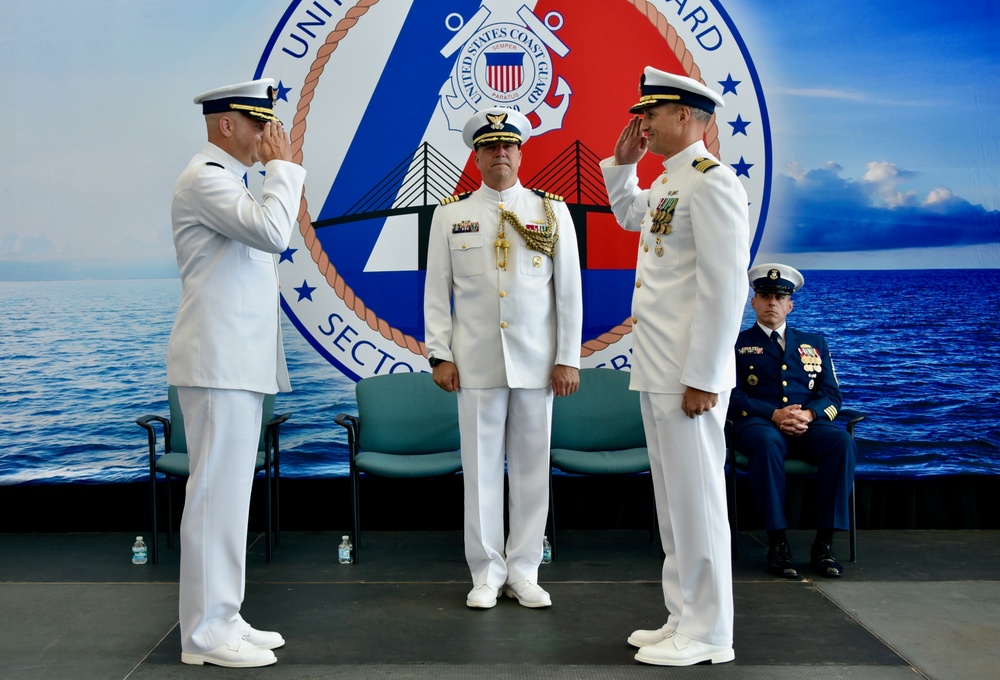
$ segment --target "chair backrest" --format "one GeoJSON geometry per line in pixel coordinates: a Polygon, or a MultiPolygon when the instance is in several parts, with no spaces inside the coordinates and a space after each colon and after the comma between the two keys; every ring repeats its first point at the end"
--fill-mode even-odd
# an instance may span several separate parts
{"type": "Polygon", "coordinates": [[[356,383],[356,393],[359,423],[359,446],[361,450],[397,454],[420,454],[456,451],[460,449],[457,397],[454,392],[446,392],[438,387],[428,373],[398,373],[365,378],[356,383]]]}
{"type": "Polygon", "coordinates": [[[588,451],[610,451],[645,447],[646,443],[641,414],[639,393],[629,390],[630,373],[623,371],[600,368],[587,368],[580,371],[580,387],[575,393],[567,397],[556,397],[553,403],[552,448],[588,451]]]}
{"type": "MultiPolygon", "coordinates": [[[[168,397],[171,427],[170,450],[179,453],[188,453],[183,415],[181,411],[176,387],[171,384],[168,388],[168,397]]],[[[259,452],[265,449],[264,439],[265,435],[265,429],[263,425],[272,419],[275,402],[275,395],[265,395],[262,413],[262,424],[258,448],[259,452]]]]}

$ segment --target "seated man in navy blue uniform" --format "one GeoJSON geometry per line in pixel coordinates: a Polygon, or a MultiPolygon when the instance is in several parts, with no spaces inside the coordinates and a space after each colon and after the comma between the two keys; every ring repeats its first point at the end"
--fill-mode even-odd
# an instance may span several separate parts
{"type": "Polygon", "coordinates": [[[734,422],[734,447],[749,458],[749,480],[769,534],[768,567],[773,574],[789,578],[799,577],[786,537],[784,460],[788,457],[803,459],[818,466],[817,533],[811,551],[811,567],[820,575],[839,578],[843,571],[832,551],[833,531],[849,529],[849,497],[853,482],[856,454],[854,438],[833,423],[841,406],[841,395],[830,354],[823,335],[803,332],[786,326],[786,316],[793,310],[792,294],[805,283],[800,272],[782,264],[763,264],[752,267],[747,274],[755,293],[751,301],[758,322],[740,333],[736,342],[737,384],[732,393],[728,417],[734,422]]]}

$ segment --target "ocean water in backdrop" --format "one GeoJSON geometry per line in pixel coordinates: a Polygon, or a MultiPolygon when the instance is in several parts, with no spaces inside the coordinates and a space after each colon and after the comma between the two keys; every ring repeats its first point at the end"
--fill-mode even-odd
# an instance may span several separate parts
{"type": "MultiPolygon", "coordinates": [[[[806,285],[796,296],[790,326],[826,333],[844,396],[844,407],[866,411],[867,419],[858,425],[859,473],[871,477],[912,477],[959,474],[1000,474],[1000,270],[926,270],[918,271],[805,271],[806,285]]],[[[179,279],[159,280],[48,282],[0,282],[0,301],[4,317],[0,337],[0,484],[129,482],[145,479],[148,472],[146,434],[134,421],[143,414],[166,414],[165,350],[180,293],[179,279]]],[[[279,395],[276,410],[293,414],[282,430],[282,476],[296,479],[348,475],[346,437],[333,418],[339,412],[355,413],[354,384],[314,351],[286,319],[282,321],[293,393],[279,395]]],[[[754,320],[748,307],[743,328],[754,320]]]]}

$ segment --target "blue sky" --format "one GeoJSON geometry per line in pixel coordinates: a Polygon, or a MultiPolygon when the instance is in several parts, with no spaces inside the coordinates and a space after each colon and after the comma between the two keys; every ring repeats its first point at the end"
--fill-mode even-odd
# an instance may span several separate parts
{"type": "Polygon", "coordinates": [[[743,33],[760,72],[771,116],[775,155],[774,200],[758,259],[787,260],[805,268],[1000,267],[1000,130],[1000,2],[989,0],[949,3],[892,0],[855,4],[792,0],[755,1],[725,4],[743,33]]]}
{"type": "MultiPolygon", "coordinates": [[[[803,268],[1000,267],[1000,1],[991,0],[950,3],[891,0],[851,5],[823,0],[719,0],[738,28],[758,69],[771,118],[775,163],[773,200],[758,260],[778,259],[803,268]]],[[[202,90],[251,76],[269,36],[288,4],[283,0],[140,0],[34,1],[0,0],[0,84],[9,95],[10,146],[0,173],[0,279],[161,277],[176,275],[169,225],[169,193],[178,174],[205,136],[190,97],[202,90]]]]}

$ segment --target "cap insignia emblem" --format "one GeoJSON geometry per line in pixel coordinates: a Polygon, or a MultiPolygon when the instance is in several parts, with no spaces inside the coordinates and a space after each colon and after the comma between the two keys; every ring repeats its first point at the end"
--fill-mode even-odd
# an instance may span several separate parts
{"type": "Polygon", "coordinates": [[[492,129],[497,130],[503,130],[507,117],[506,113],[501,114],[487,114],[486,116],[492,129]]]}

